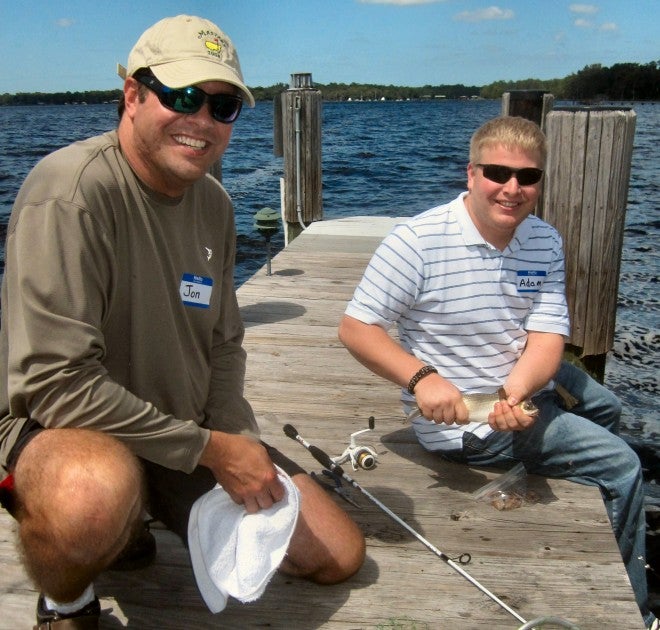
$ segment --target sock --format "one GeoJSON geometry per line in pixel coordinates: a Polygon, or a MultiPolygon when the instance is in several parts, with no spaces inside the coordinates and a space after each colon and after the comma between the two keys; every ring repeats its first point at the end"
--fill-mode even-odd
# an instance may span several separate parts
{"type": "Polygon", "coordinates": [[[72,602],[56,602],[47,596],[44,596],[44,603],[49,610],[55,611],[67,615],[78,611],[94,600],[95,594],[93,584],[90,584],[85,590],[80,597],[72,602]]]}

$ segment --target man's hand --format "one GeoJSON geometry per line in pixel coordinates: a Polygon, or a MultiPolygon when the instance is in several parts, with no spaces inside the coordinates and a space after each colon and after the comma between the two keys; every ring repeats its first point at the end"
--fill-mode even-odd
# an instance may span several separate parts
{"type": "Polygon", "coordinates": [[[209,468],[213,473],[217,481],[236,503],[244,505],[248,513],[253,513],[270,507],[276,502],[284,498],[285,490],[279,479],[274,465],[262,444],[252,437],[215,431],[211,431],[211,436],[198,463],[209,468]]]}
{"type": "Polygon", "coordinates": [[[464,424],[469,422],[468,410],[462,398],[460,390],[447,380],[436,374],[430,374],[418,382],[415,387],[414,392],[418,406],[424,417],[437,423],[454,424],[464,424]]]}
{"type": "Polygon", "coordinates": [[[510,395],[507,400],[500,401],[495,403],[493,412],[490,413],[488,417],[489,424],[494,430],[503,431],[517,431],[526,429],[534,423],[537,418],[525,414],[518,405],[518,399],[510,395]]]}

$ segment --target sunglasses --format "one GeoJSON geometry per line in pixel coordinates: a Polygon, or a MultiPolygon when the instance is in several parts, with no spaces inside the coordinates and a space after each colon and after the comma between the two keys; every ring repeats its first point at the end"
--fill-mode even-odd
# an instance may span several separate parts
{"type": "Polygon", "coordinates": [[[499,184],[505,184],[514,176],[520,186],[532,185],[538,183],[541,179],[543,175],[543,170],[536,168],[528,167],[517,169],[502,165],[494,164],[475,164],[482,169],[484,177],[499,184]]]}
{"type": "Polygon", "coordinates": [[[161,104],[168,109],[181,114],[193,114],[199,111],[208,99],[212,118],[220,123],[229,124],[234,122],[239,116],[243,101],[240,96],[228,94],[209,94],[196,86],[189,86],[181,88],[171,88],[163,85],[152,73],[135,73],[134,78],[155,93],[161,104]]]}

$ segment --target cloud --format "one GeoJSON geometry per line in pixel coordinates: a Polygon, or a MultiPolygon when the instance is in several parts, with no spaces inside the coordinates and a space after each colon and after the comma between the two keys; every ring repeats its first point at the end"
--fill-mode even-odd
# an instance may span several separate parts
{"type": "Polygon", "coordinates": [[[71,27],[74,23],[74,20],[69,18],[58,18],[55,23],[58,27],[63,28],[67,28],[71,27]]]}
{"type": "MultiPolygon", "coordinates": [[[[600,31],[609,32],[618,31],[618,25],[613,22],[605,22],[600,24],[596,24],[587,17],[577,17],[574,21],[574,26],[587,29],[596,28],[600,31]]],[[[569,7],[569,11],[574,14],[582,16],[592,16],[598,13],[600,9],[598,6],[590,4],[571,4],[569,7]]]]}
{"type": "Polygon", "coordinates": [[[476,22],[494,20],[504,20],[511,19],[516,15],[511,9],[502,9],[496,6],[492,6],[490,7],[473,11],[464,11],[456,15],[454,19],[458,21],[471,22],[476,22]]]}
{"type": "Polygon", "coordinates": [[[370,4],[382,4],[403,6],[407,6],[429,4],[444,2],[447,0],[358,0],[359,3],[370,4]]]}
{"type": "Polygon", "coordinates": [[[573,13],[577,13],[591,15],[598,13],[599,9],[596,5],[586,4],[571,4],[569,7],[569,11],[573,13]]]}

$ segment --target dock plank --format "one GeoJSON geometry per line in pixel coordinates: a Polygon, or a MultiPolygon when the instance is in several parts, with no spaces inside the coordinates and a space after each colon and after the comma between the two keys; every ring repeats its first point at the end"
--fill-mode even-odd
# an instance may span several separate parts
{"type": "MultiPolygon", "coordinates": [[[[639,629],[643,626],[598,489],[529,475],[527,482],[536,499],[517,509],[503,512],[473,498],[474,492],[499,475],[497,471],[453,465],[421,449],[401,414],[397,388],[370,373],[350,356],[337,339],[337,324],[370,256],[390,222],[375,224],[360,237],[360,220],[328,222],[300,236],[273,259],[271,277],[262,269],[237,291],[246,327],[245,345],[248,355],[246,394],[254,408],[265,439],[313,472],[321,469],[308,452],[283,434],[283,424],[292,423],[305,438],[334,456],[344,451],[351,433],[366,428],[369,416],[375,417],[375,430],[359,439],[375,448],[380,463],[371,471],[346,469],[363,487],[449,557],[471,554],[466,570],[526,619],[559,615],[583,629],[639,629]]],[[[95,585],[103,607],[102,628],[261,628],[302,630],[405,629],[459,630],[517,628],[522,624],[485,596],[358,491],[351,490],[359,509],[332,495],[354,518],[367,537],[367,561],[357,575],[341,585],[321,586],[276,574],[262,598],[248,605],[233,601],[217,616],[208,612],[197,591],[187,552],[175,535],[157,526],[158,560],[149,568],[127,573],[104,572],[95,585]]],[[[0,628],[31,628],[37,595],[23,571],[14,545],[13,520],[0,510],[0,593],[2,605],[0,628]]]]}

